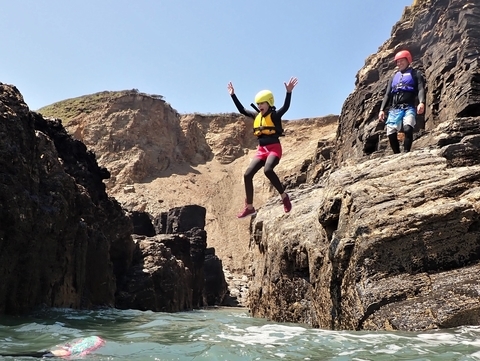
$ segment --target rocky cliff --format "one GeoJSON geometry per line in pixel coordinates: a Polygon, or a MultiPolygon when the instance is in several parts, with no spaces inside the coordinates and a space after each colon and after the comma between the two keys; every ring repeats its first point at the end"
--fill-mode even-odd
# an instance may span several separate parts
{"type": "Polygon", "coordinates": [[[88,151],[84,144],[71,138],[59,122],[48,122],[38,114],[30,112],[16,88],[0,84],[0,130],[2,137],[0,144],[0,198],[1,202],[0,217],[0,273],[2,281],[0,285],[0,313],[13,313],[24,312],[42,304],[59,307],[90,307],[94,305],[114,305],[116,285],[115,270],[121,275],[133,253],[133,244],[130,236],[132,228],[118,202],[107,196],[102,180],[109,177],[107,169],[98,167],[94,154],[88,151]]]}
{"type": "Polygon", "coordinates": [[[395,64],[392,59],[398,50],[407,49],[412,53],[414,67],[421,70],[426,80],[427,94],[425,116],[420,116],[417,123],[416,139],[421,139],[421,145],[417,143],[417,148],[436,144],[432,132],[457,118],[476,117],[480,115],[480,88],[479,67],[480,61],[479,10],[475,1],[421,0],[414,6],[406,8],[402,17],[393,28],[391,38],[384,43],[377,52],[368,57],[363,68],[357,73],[355,90],[344,103],[340,118],[335,156],[335,164],[339,165],[345,162],[355,162],[369,155],[382,155],[390,152],[383,129],[379,129],[377,119],[386,84],[394,73],[395,64]]]}
{"type": "Polygon", "coordinates": [[[477,277],[480,266],[480,116],[479,109],[480,10],[473,1],[457,0],[418,1],[415,7],[406,9],[400,21],[393,27],[392,36],[375,54],[367,58],[365,65],[357,74],[356,90],[345,101],[340,118],[333,158],[334,170],[317,183],[292,193],[295,206],[290,214],[285,215],[272,205],[266,205],[252,222],[251,248],[255,253],[253,270],[255,274],[250,287],[250,306],[253,315],[284,321],[304,322],[318,327],[336,329],[390,329],[405,330],[438,328],[480,323],[480,290],[477,277]],[[427,110],[424,120],[420,119],[412,152],[393,156],[385,137],[376,120],[385,86],[393,71],[392,59],[396,51],[405,48],[411,50],[415,59],[414,65],[425,72],[427,84],[427,110]]]}

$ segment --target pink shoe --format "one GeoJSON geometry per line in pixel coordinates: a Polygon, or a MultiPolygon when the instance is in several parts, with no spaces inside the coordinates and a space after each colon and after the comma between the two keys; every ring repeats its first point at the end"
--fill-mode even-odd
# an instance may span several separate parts
{"type": "Polygon", "coordinates": [[[256,214],[256,212],[255,208],[249,209],[246,205],[244,209],[241,213],[240,212],[237,216],[237,218],[244,218],[248,216],[252,216],[256,214]]]}
{"type": "Polygon", "coordinates": [[[285,198],[282,199],[283,205],[284,205],[284,209],[285,213],[287,213],[291,211],[292,207],[292,205],[289,198],[288,194],[286,194],[285,198]]]}

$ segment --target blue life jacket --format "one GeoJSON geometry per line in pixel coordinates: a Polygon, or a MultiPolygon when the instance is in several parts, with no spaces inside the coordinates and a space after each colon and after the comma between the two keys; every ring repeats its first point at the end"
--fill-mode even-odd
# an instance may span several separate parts
{"type": "Polygon", "coordinates": [[[403,73],[399,71],[395,74],[392,81],[391,92],[395,94],[399,92],[416,92],[416,79],[414,78],[415,74],[413,68],[407,68],[403,73]]]}

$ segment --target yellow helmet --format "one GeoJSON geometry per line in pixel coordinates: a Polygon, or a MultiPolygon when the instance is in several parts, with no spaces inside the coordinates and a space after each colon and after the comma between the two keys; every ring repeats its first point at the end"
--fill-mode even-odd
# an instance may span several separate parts
{"type": "Polygon", "coordinates": [[[260,104],[258,103],[267,102],[272,108],[274,105],[274,98],[273,93],[269,90],[263,90],[259,92],[258,92],[255,97],[255,103],[260,104]]]}

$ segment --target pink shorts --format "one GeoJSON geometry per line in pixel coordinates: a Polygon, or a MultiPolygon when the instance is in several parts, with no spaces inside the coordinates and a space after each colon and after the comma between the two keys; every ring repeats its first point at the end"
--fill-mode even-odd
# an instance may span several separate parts
{"type": "Polygon", "coordinates": [[[262,146],[258,146],[257,151],[255,157],[260,159],[264,161],[271,155],[278,157],[278,159],[281,159],[282,155],[282,147],[280,143],[269,144],[271,145],[262,146]]]}

